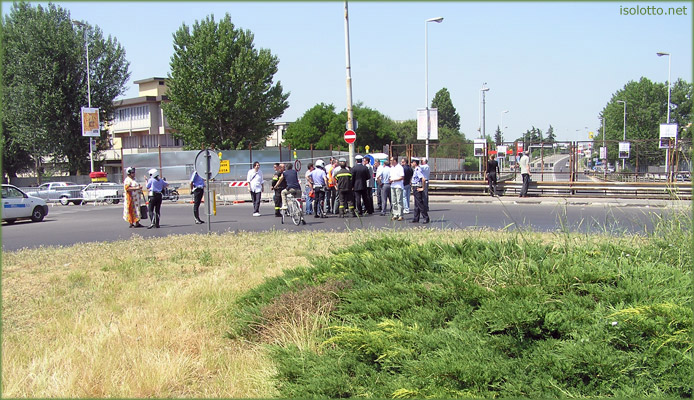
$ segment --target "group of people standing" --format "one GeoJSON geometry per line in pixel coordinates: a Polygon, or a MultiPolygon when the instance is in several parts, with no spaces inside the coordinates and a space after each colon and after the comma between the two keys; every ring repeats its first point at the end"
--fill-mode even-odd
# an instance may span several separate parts
{"type": "MultiPolygon", "coordinates": [[[[307,214],[312,214],[317,218],[326,218],[331,214],[341,217],[371,215],[378,211],[383,216],[387,214],[395,221],[403,221],[403,214],[410,214],[410,196],[414,197],[413,223],[429,223],[428,200],[429,167],[424,159],[413,158],[409,164],[404,157],[398,164],[397,158],[375,160],[373,167],[367,158],[357,154],[354,167],[349,167],[345,158],[331,158],[328,166],[321,158],[309,166],[304,176],[306,184],[305,198],[307,214]],[[377,207],[374,207],[374,191],[377,198],[377,207]]],[[[273,196],[275,216],[281,217],[281,212],[287,208],[287,193],[298,199],[301,195],[301,185],[298,174],[291,163],[275,163],[271,187],[274,192],[273,196]]],[[[144,201],[143,188],[135,179],[136,171],[134,167],[129,167],[124,181],[125,197],[123,218],[132,228],[144,226],[140,223],[142,217],[140,208],[144,201]]],[[[150,169],[146,185],[149,192],[148,212],[151,220],[150,228],[160,228],[162,193],[169,184],[160,178],[158,170],[150,169]]],[[[260,164],[257,160],[248,172],[246,180],[253,204],[253,217],[260,216],[260,206],[264,180],[260,164]]],[[[205,189],[205,180],[194,171],[189,181],[193,202],[194,223],[201,224],[205,222],[200,218],[199,209],[205,189]]]]}
{"type": "MultiPolygon", "coordinates": [[[[497,191],[498,175],[500,175],[499,163],[497,162],[495,154],[491,154],[487,163],[487,168],[486,177],[489,187],[489,194],[494,197],[497,195],[497,191]]],[[[519,197],[527,197],[527,193],[530,181],[530,164],[529,151],[525,150],[520,158],[518,162],[518,167],[519,167],[522,179],[522,185],[519,197]]]]}

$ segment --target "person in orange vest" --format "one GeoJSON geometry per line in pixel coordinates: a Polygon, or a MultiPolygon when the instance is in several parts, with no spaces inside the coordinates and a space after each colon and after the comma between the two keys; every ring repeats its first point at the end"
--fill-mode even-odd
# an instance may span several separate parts
{"type": "Polygon", "coordinates": [[[331,156],[330,163],[326,169],[327,178],[328,184],[327,182],[328,187],[326,193],[325,208],[326,214],[337,213],[337,196],[336,181],[334,178],[332,173],[334,168],[337,166],[337,159],[331,156]]]}

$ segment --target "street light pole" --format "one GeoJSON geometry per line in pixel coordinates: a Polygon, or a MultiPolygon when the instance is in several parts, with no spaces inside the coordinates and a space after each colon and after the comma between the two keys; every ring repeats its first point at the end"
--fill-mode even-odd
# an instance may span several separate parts
{"type": "MultiPolygon", "coordinates": [[[[347,130],[354,130],[353,121],[352,92],[351,76],[350,55],[349,35],[348,4],[345,0],[345,33],[346,55],[346,75],[347,97],[347,130]]],[[[349,166],[354,167],[354,143],[349,143],[349,166]]]]}
{"type": "MultiPolygon", "coordinates": [[[[86,33],[88,26],[80,21],[72,20],[71,22],[75,25],[80,26],[83,30],[83,36],[85,41],[86,61],[87,76],[88,96],[88,108],[91,108],[91,101],[90,78],[90,68],[88,47],[88,43],[86,33]]],[[[90,151],[90,165],[91,171],[89,172],[94,172],[93,149],[93,139],[90,135],[89,139],[90,151]]]]}
{"type": "MultiPolygon", "coordinates": [[[[480,118],[480,139],[486,139],[485,134],[485,127],[486,123],[485,118],[486,118],[485,113],[485,93],[490,89],[485,87],[486,81],[480,90],[481,97],[480,118]]],[[[482,157],[478,157],[479,171],[481,174],[482,170],[482,157]]],[[[486,159],[486,154],[485,157],[486,159]]]]}
{"type": "MultiPolygon", "coordinates": [[[[501,139],[501,143],[503,143],[504,137],[503,133],[504,133],[503,115],[509,112],[509,110],[505,110],[501,112],[501,139]]],[[[501,158],[500,160],[502,163],[502,170],[503,168],[503,160],[506,158],[501,158]]],[[[498,155],[497,156],[498,158],[498,155]]]]}
{"type": "MultiPolygon", "coordinates": [[[[618,100],[617,103],[623,103],[624,107],[624,112],[623,131],[623,142],[626,142],[626,107],[627,103],[626,100],[622,101],[623,100],[618,100]]],[[[625,160],[623,157],[622,162],[622,172],[625,168],[625,160]]]]}
{"type": "Polygon", "coordinates": [[[425,21],[425,96],[426,118],[427,133],[426,138],[425,144],[426,144],[425,154],[427,161],[429,158],[429,153],[430,125],[429,101],[428,100],[428,23],[431,22],[441,23],[443,21],[443,17],[438,17],[436,18],[430,18],[425,21]]]}
{"type": "MultiPolygon", "coordinates": [[[[671,92],[671,54],[666,52],[657,52],[657,56],[661,57],[664,56],[668,56],[668,93],[667,116],[667,124],[670,124],[670,112],[671,104],[670,106],[671,92]]],[[[666,150],[666,162],[665,168],[666,176],[670,175],[669,174],[669,144],[666,150]]]]}

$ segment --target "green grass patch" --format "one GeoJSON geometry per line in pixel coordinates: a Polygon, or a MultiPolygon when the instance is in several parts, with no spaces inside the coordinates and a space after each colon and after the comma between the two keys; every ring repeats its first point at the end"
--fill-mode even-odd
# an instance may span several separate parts
{"type": "Polygon", "coordinates": [[[414,241],[410,235],[393,233],[386,237],[368,236],[361,242],[324,257],[313,258],[310,267],[295,268],[252,289],[236,302],[229,336],[267,343],[277,369],[276,381],[281,397],[373,397],[380,398],[445,397],[652,397],[665,396],[692,398],[692,283],[689,229],[642,238],[564,237],[549,242],[531,234],[500,234],[497,241],[482,235],[448,243],[414,241]]]}

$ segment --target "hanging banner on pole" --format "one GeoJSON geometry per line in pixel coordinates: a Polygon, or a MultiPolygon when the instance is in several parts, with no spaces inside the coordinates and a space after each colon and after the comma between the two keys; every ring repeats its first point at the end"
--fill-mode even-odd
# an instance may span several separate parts
{"type": "Polygon", "coordinates": [[[484,157],[484,147],[486,140],[484,139],[474,139],[474,156],[477,157],[484,157]]]}
{"type": "MultiPolygon", "coordinates": [[[[417,109],[417,140],[427,140],[427,117],[426,119],[427,109],[417,109]]],[[[434,109],[429,109],[429,119],[430,123],[429,134],[429,140],[438,140],[438,114],[437,109],[433,108],[434,109]]]]}
{"type": "Polygon", "coordinates": [[[81,107],[82,127],[82,136],[87,137],[100,137],[99,116],[99,108],[93,108],[81,107]]]}
{"type": "Polygon", "coordinates": [[[507,150],[507,146],[505,145],[500,145],[498,146],[497,147],[497,158],[506,158],[507,150]]]}
{"type": "Polygon", "coordinates": [[[600,153],[600,158],[603,159],[607,159],[607,147],[603,147],[601,146],[599,151],[600,153]]]}
{"type": "Polygon", "coordinates": [[[659,149],[669,149],[673,147],[675,142],[677,139],[677,132],[678,124],[660,124],[660,136],[659,149]]]}
{"type": "Polygon", "coordinates": [[[619,158],[622,159],[628,159],[630,155],[630,142],[620,142],[619,145],[619,158]]]}

